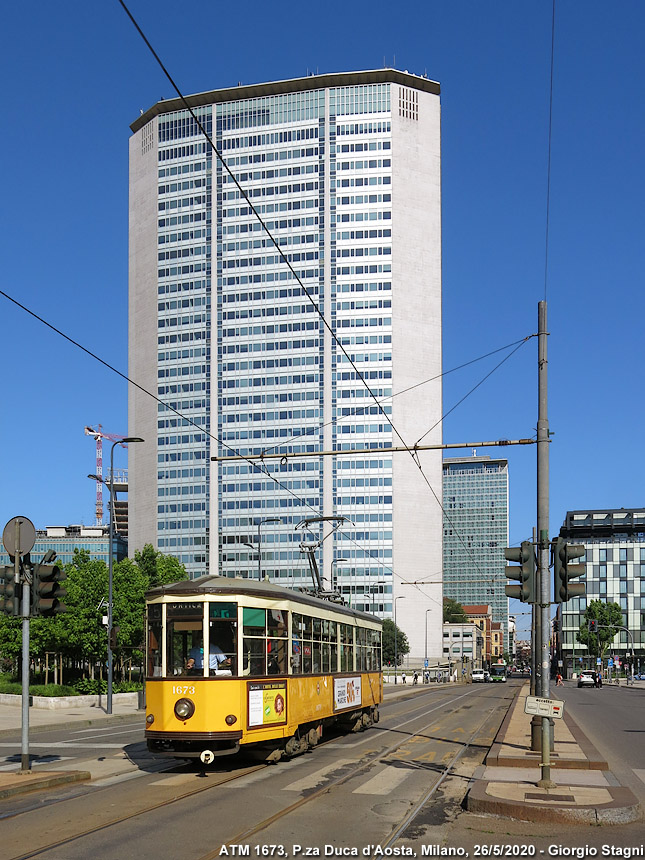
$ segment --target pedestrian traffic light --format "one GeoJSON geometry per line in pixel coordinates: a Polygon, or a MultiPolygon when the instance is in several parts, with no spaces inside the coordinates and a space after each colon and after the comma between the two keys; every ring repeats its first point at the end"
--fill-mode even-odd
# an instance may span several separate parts
{"type": "Polygon", "coordinates": [[[56,564],[40,564],[34,565],[33,570],[32,593],[32,615],[51,616],[67,611],[67,607],[60,601],[66,594],[65,589],[61,587],[59,583],[66,578],[66,573],[56,564]]]}
{"type": "Polygon", "coordinates": [[[519,547],[506,548],[504,552],[506,560],[520,563],[521,567],[506,566],[506,578],[521,582],[520,585],[505,584],[505,590],[506,596],[523,602],[534,603],[539,602],[537,598],[536,575],[537,566],[535,553],[531,541],[523,541],[519,547]]]}
{"type": "Polygon", "coordinates": [[[16,594],[15,575],[14,565],[9,566],[0,566],[0,613],[8,615],[15,615],[15,603],[14,599],[16,594]]]}
{"type": "Polygon", "coordinates": [[[571,564],[572,560],[583,557],[586,551],[584,545],[574,544],[568,544],[564,538],[558,537],[553,545],[554,565],[554,601],[558,603],[565,602],[575,597],[581,597],[585,595],[586,591],[585,583],[571,583],[570,580],[585,575],[586,570],[585,563],[571,564]]]}

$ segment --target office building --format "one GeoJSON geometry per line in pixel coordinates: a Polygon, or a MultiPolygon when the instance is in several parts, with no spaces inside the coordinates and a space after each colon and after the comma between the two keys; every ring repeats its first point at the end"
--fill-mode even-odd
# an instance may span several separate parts
{"type": "Polygon", "coordinates": [[[569,543],[584,545],[586,553],[584,559],[576,559],[575,563],[585,562],[585,576],[578,581],[586,583],[586,596],[574,598],[558,606],[560,655],[568,674],[583,667],[595,668],[596,655],[590,655],[586,646],[576,641],[576,636],[584,619],[584,612],[589,601],[596,600],[619,603],[623,614],[622,630],[618,632],[606,653],[606,658],[614,655],[623,659],[629,659],[633,645],[637,669],[645,662],[645,513],[644,508],[568,511],[559,534],[569,543]]]}
{"type": "MultiPolygon", "coordinates": [[[[86,550],[92,560],[103,560],[107,565],[109,561],[109,527],[104,525],[93,526],[75,525],[67,526],[50,526],[45,529],[36,529],[36,539],[30,554],[31,561],[37,564],[48,550],[54,550],[56,554],[56,563],[62,566],[72,562],[75,549],[86,550]]],[[[114,534],[114,557],[116,562],[128,556],[128,548],[127,541],[120,534],[114,534]]],[[[10,564],[9,558],[5,552],[0,552],[0,565],[10,564]]]]}
{"type": "Polygon", "coordinates": [[[501,624],[504,638],[504,650],[508,650],[508,600],[505,594],[505,565],[504,550],[508,543],[508,460],[474,454],[470,457],[445,459],[443,463],[443,500],[444,510],[443,561],[444,595],[464,605],[481,604],[491,605],[492,621],[501,624]]]}
{"type": "MultiPolygon", "coordinates": [[[[180,99],[158,102],[133,122],[130,144],[130,376],[161,401],[130,387],[129,432],[147,440],[129,451],[131,552],[147,543],[178,557],[192,576],[219,569],[224,575],[265,576],[287,587],[313,584],[301,545],[322,542],[315,555],[327,589],[333,581],[351,604],[390,617],[398,598],[397,616],[416,654],[423,654],[423,612],[433,606],[432,655],[441,655],[441,510],[410,455],[378,452],[391,445],[441,442],[441,238],[439,85],[423,77],[388,69],[317,76],[206,92],[187,99],[223,159],[219,158],[180,99]],[[307,453],[336,450],[355,454],[284,460],[211,462],[212,456],[307,453]],[[419,593],[400,584],[421,579],[434,580],[419,593]],[[305,519],[322,516],[340,519],[302,526],[305,519]]],[[[442,461],[436,451],[418,455],[430,485],[440,487],[442,461]]]]}

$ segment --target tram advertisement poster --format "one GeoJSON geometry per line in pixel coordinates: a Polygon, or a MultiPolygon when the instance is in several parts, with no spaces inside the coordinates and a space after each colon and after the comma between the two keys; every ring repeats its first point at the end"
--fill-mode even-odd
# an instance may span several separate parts
{"type": "Polygon", "coordinates": [[[334,678],[334,710],[340,710],[360,706],[361,702],[361,676],[356,677],[338,678],[334,678]]]}
{"type": "Polygon", "coordinates": [[[248,722],[249,728],[283,724],[286,724],[286,681],[279,682],[249,683],[247,687],[248,699],[248,722]]]}

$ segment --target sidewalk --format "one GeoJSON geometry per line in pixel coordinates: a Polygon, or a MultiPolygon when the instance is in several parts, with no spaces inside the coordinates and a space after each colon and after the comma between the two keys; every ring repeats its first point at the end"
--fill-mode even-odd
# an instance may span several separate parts
{"type": "MultiPolygon", "coordinates": [[[[0,741],[6,743],[8,736],[16,737],[15,752],[9,751],[16,761],[8,770],[0,770],[0,799],[27,792],[64,784],[109,778],[120,774],[139,771],[139,767],[125,755],[93,757],[83,761],[81,770],[54,769],[51,763],[44,764],[32,763],[32,771],[22,772],[20,768],[22,708],[15,705],[0,704],[0,741]]],[[[66,709],[51,710],[35,708],[29,708],[29,733],[30,745],[37,742],[38,733],[72,725],[81,729],[87,727],[99,728],[115,724],[140,720],[143,728],[145,712],[137,709],[137,702],[118,700],[116,696],[113,701],[113,715],[107,715],[105,703],[101,706],[83,705],[66,709]]],[[[163,762],[160,767],[167,767],[169,763],[163,762]]]]}
{"type": "Polygon", "coordinates": [[[529,821],[582,822],[597,824],[620,824],[639,820],[641,813],[639,802],[630,789],[618,785],[608,766],[564,708],[564,719],[554,719],[554,745],[550,757],[550,777],[555,787],[546,789],[538,786],[541,775],[541,753],[531,751],[531,716],[524,713],[524,704],[530,688],[528,682],[512,703],[484,764],[477,771],[467,797],[467,809],[471,812],[496,815],[529,821]]]}

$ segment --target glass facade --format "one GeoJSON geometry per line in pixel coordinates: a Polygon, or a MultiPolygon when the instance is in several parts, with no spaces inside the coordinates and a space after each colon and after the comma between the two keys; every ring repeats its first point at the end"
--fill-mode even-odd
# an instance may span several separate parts
{"type": "MultiPolygon", "coordinates": [[[[323,450],[327,438],[339,449],[375,448],[392,443],[392,428],[374,404],[345,355],[326,337],[314,303],[323,311],[329,290],[331,325],[377,398],[391,395],[391,291],[392,245],[390,84],[316,90],[221,103],[200,109],[199,118],[225,159],[226,167],[208,151],[197,125],[184,110],[165,115],[158,123],[158,397],[193,421],[197,427],[158,406],[158,549],[177,556],[192,574],[202,573],[207,559],[208,505],[218,504],[223,574],[254,576],[256,555],[243,544],[253,543],[257,522],[279,516],[280,527],[265,528],[262,536],[264,571],[269,577],[299,585],[310,583],[295,524],[323,507],[323,460],[268,465],[268,476],[249,463],[222,464],[217,499],[207,498],[209,458],[212,454],[323,450]],[[329,438],[323,433],[323,407],[329,397],[333,424],[329,438]],[[346,124],[352,115],[366,120],[374,115],[379,121],[346,124]],[[270,231],[293,270],[288,267],[266,232],[270,231]],[[212,450],[208,430],[223,443],[212,450]],[[293,273],[300,278],[313,303],[306,298],[293,273]],[[342,116],[342,142],[336,141],[342,116]],[[326,254],[332,267],[326,280],[326,254]],[[263,230],[251,204],[268,228],[263,230]]],[[[390,567],[392,559],[392,457],[360,457],[333,462],[334,515],[347,517],[354,524],[336,535],[335,557],[347,559],[334,570],[338,589],[358,608],[391,609],[390,567]]]]}
{"type": "Polygon", "coordinates": [[[508,600],[505,594],[505,565],[504,550],[508,543],[508,465],[506,460],[493,460],[487,457],[472,457],[462,459],[444,460],[443,475],[444,537],[443,557],[444,595],[463,605],[487,604],[491,606],[493,622],[501,622],[504,640],[504,649],[508,651],[508,600]]]}
{"type": "Polygon", "coordinates": [[[585,576],[578,581],[586,583],[586,596],[572,599],[560,605],[562,623],[560,639],[563,655],[574,668],[594,664],[585,646],[575,640],[589,600],[618,603],[623,613],[622,625],[630,632],[620,631],[606,651],[605,657],[614,655],[624,657],[630,655],[632,643],[640,666],[645,664],[645,559],[645,512],[622,509],[617,511],[584,511],[568,512],[561,534],[569,542],[585,545],[586,557],[575,562],[585,562],[585,576]]]}

